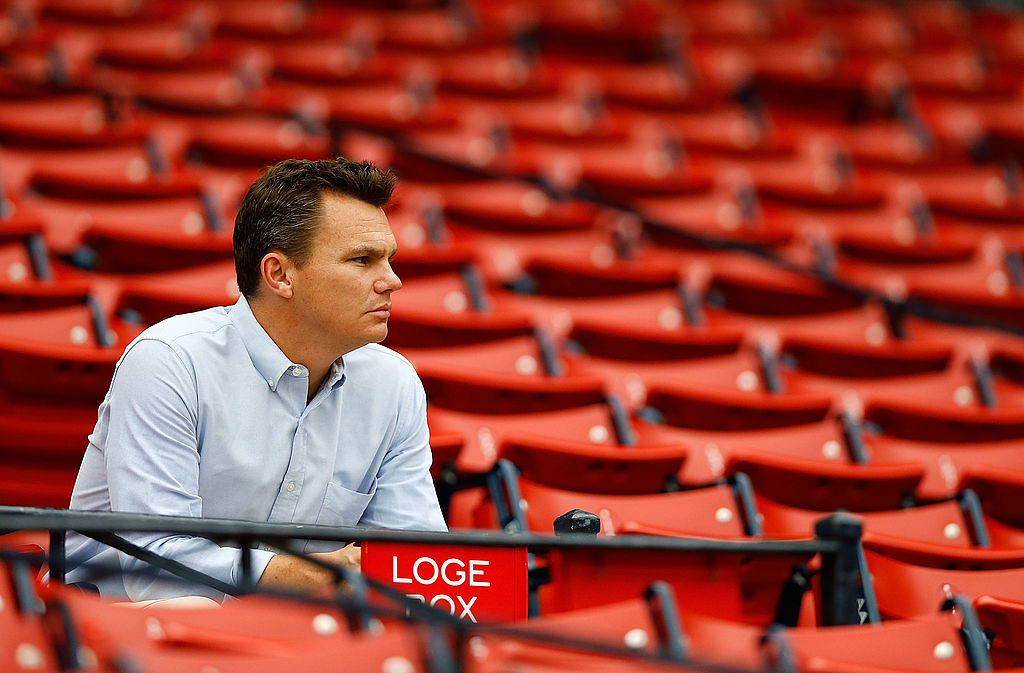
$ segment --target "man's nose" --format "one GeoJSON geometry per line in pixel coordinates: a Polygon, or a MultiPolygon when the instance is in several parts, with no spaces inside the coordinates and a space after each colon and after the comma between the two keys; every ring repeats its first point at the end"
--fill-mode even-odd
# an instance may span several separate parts
{"type": "Polygon", "coordinates": [[[381,294],[388,292],[398,291],[403,285],[401,279],[394,271],[389,262],[384,262],[387,265],[386,272],[383,277],[374,282],[374,289],[376,293],[381,294]]]}

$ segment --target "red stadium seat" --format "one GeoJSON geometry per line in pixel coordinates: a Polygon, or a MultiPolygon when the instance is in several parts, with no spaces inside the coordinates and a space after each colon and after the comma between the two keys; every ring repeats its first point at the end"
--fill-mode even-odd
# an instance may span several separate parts
{"type": "Polygon", "coordinates": [[[5,147],[0,155],[4,173],[4,188],[13,194],[19,194],[28,187],[37,193],[67,200],[109,200],[149,198],[169,198],[199,194],[199,185],[192,176],[182,173],[173,158],[175,146],[166,147],[161,135],[157,133],[145,139],[130,143],[81,148],[33,148],[5,147]]]}
{"type": "Polygon", "coordinates": [[[518,232],[553,232],[588,228],[592,224],[597,208],[591,204],[575,200],[557,201],[537,187],[524,182],[497,180],[439,185],[445,214],[452,223],[476,229],[518,232]]]}
{"type": "Polygon", "coordinates": [[[634,447],[621,446],[619,435],[622,431],[629,432],[631,428],[619,429],[616,425],[624,419],[629,426],[629,417],[616,420],[614,408],[607,404],[595,404],[577,408],[536,413],[484,414],[459,412],[434,406],[428,407],[428,421],[433,433],[457,433],[465,437],[464,446],[456,462],[457,471],[464,473],[477,473],[489,470],[497,459],[500,448],[510,441],[538,442],[544,444],[555,442],[589,448],[621,448],[629,454],[634,447]]]}
{"type": "Polygon", "coordinates": [[[563,490],[520,479],[521,494],[526,502],[527,521],[531,530],[542,532],[549,530],[553,519],[568,511],[577,508],[597,514],[601,518],[603,535],[613,535],[643,532],[649,528],[670,530],[677,535],[734,539],[746,536],[743,510],[731,487],[725,484],[672,493],[635,494],[623,495],[563,490]]]}
{"type": "Polygon", "coordinates": [[[727,72],[715,58],[720,54],[692,46],[680,44],[681,40],[668,37],[662,41],[665,45],[663,60],[633,63],[591,61],[579,67],[599,83],[602,93],[609,103],[648,110],[676,113],[680,110],[709,110],[727,103],[735,88],[741,75],[727,72]]]}
{"type": "Polygon", "coordinates": [[[451,11],[447,8],[426,7],[399,12],[378,14],[380,39],[383,46],[413,53],[437,55],[448,53],[463,53],[475,48],[491,47],[507,44],[511,35],[510,26],[515,27],[520,20],[516,13],[521,9],[513,2],[508,8],[501,4],[491,5],[478,5],[466,10],[451,11]]]}
{"type": "MultiPolygon", "coordinates": [[[[50,495],[46,496],[51,506],[65,506],[90,433],[98,420],[96,410],[91,400],[78,404],[62,400],[25,399],[21,396],[5,392],[0,398],[0,463],[11,465],[16,473],[19,466],[29,468],[29,474],[39,477],[41,472],[31,470],[56,468],[59,473],[57,483],[59,504],[55,504],[50,495]]],[[[14,475],[10,481],[19,492],[33,498],[34,489],[45,493],[48,479],[25,479],[14,475]]]]}
{"type": "Polygon", "coordinates": [[[121,85],[146,106],[155,110],[213,116],[260,111],[269,94],[260,77],[248,73],[256,68],[246,65],[246,61],[240,54],[239,65],[214,66],[201,63],[197,68],[166,70],[139,69],[119,67],[113,71],[121,85]]]}
{"type": "Polygon", "coordinates": [[[708,192],[712,187],[714,176],[711,164],[703,157],[687,154],[683,148],[683,141],[669,126],[634,124],[625,140],[601,140],[555,144],[542,142],[526,144],[522,157],[514,163],[531,173],[545,176],[562,189],[570,187],[595,193],[599,198],[618,203],[631,203],[635,198],[645,196],[665,196],[708,192]]]}
{"type": "Polygon", "coordinates": [[[750,451],[734,453],[727,468],[730,472],[741,471],[748,474],[757,493],[777,501],[803,508],[824,511],[840,508],[858,512],[896,509],[902,506],[912,494],[923,473],[923,467],[915,464],[839,464],[750,451]]]}
{"type": "Polygon", "coordinates": [[[69,506],[72,490],[76,479],[81,456],[85,447],[85,436],[77,437],[77,451],[68,450],[69,464],[61,465],[38,463],[34,465],[25,465],[13,464],[5,457],[0,462],[0,473],[0,503],[34,507],[65,508],[69,506]],[[75,456],[79,459],[72,462],[75,456]]]}
{"type": "Polygon", "coordinates": [[[506,440],[498,449],[499,458],[507,459],[517,467],[526,479],[557,487],[597,493],[645,493],[663,490],[674,485],[687,452],[683,446],[649,447],[626,450],[615,447],[604,447],[572,442],[560,442],[546,438],[542,440],[519,440],[512,438],[506,440]]]}
{"type": "Polygon", "coordinates": [[[744,45],[745,56],[756,71],[756,80],[761,86],[768,104],[782,107],[789,113],[802,116],[814,121],[835,122],[843,118],[843,113],[855,104],[864,88],[865,68],[864,60],[853,54],[844,54],[836,40],[827,33],[816,34],[812,33],[803,38],[782,42],[775,40],[762,40],[758,43],[744,45]]]}
{"type": "Polygon", "coordinates": [[[231,605],[196,608],[161,608],[159,604],[141,609],[115,605],[97,596],[63,587],[42,591],[49,612],[66,615],[66,624],[91,652],[99,665],[116,665],[128,655],[133,664],[151,669],[160,666],[182,670],[193,670],[196,665],[214,666],[224,670],[268,670],[287,661],[311,671],[325,667],[339,647],[344,647],[351,666],[379,669],[388,658],[402,659],[406,671],[426,671],[418,640],[413,631],[397,623],[376,635],[368,633],[352,634],[343,627],[345,616],[333,616],[322,607],[248,596],[231,605]],[[256,635],[257,626],[274,632],[256,635]],[[125,645],[130,643],[130,655],[125,654],[125,645]]]}
{"type": "Polygon", "coordinates": [[[952,215],[958,218],[1004,223],[1018,221],[1024,212],[1020,197],[1020,179],[1019,169],[1014,169],[1013,164],[1007,164],[1002,167],[981,167],[970,170],[961,169],[927,177],[919,176],[917,180],[925,194],[931,207],[938,213],[952,215]]]}
{"type": "Polygon", "coordinates": [[[703,239],[771,247],[782,246],[793,238],[794,222],[778,209],[759,204],[754,193],[741,183],[730,190],[717,190],[709,194],[650,197],[637,200],[638,211],[645,217],[645,229],[652,238],[660,244],[682,247],[703,247],[703,239]]]}
{"type": "Polygon", "coordinates": [[[894,378],[944,370],[950,363],[953,357],[953,350],[949,345],[938,343],[885,343],[874,345],[849,344],[820,337],[802,337],[795,329],[779,346],[783,358],[791,358],[793,366],[800,371],[830,377],[843,377],[857,379],[882,378],[894,378]]]}
{"type": "Polygon", "coordinates": [[[889,621],[879,624],[819,628],[807,627],[781,630],[767,638],[755,627],[720,622],[704,617],[683,615],[684,629],[692,644],[695,658],[701,652],[706,659],[720,664],[736,666],[752,666],[758,659],[752,655],[760,651],[770,662],[780,655],[780,648],[786,647],[802,671],[866,671],[893,670],[916,671],[974,671],[961,635],[961,617],[951,612],[936,613],[937,607],[930,613],[914,619],[889,621]]]}
{"type": "MultiPolygon", "coordinates": [[[[582,78],[576,82],[567,83],[565,92],[545,98],[537,98],[518,100],[490,100],[487,106],[507,123],[513,138],[532,140],[582,143],[598,141],[625,141],[629,134],[632,126],[630,115],[607,109],[602,102],[599,89],[582,78]]],[[[463,106],[471,101],[462,100],[463,106]]],[[[480,105],[472,100],[473,107],[480,105]]]]}
{"type": "Polygon", "coordinates": [[[481,97],[481,104],[486,104],[487,98],[543,98],[557,93],[564,75],[561,64],[550,59],[533,58],[522,50],[503,46],[478,49],[462,49],[454,53],[440,55],[433,61],[438,71],[437,82],[439,89],[481,97]]]}
{"type": "MultiPolygon", "coordinates": [[[[639,239],[638,222],[630,216],[605,211],[598,214],[588,230],[556,232],[479,232],[456,226],[455,238],[474,246],[482,275],[492,285],[513,288],[519,293],[580,298],[645,291],[645,288],[669,287],[675,284],[684,265],[690,261],[690,256],[649,245],[639,239]]],[[[561,301],[559,305],[572,310],[578,302],[561,301]]]]}
{"type": "Polygon", "coordinates": [[[975,491],[981,499],[986,513],[1002,522],[1024,530],[1024,516],[1017,504],[1024,490],[1024,472],[1019,465],[988,466],[979,464],[967,467],[961,483],[963,488],[969,488],[975,491]]]}
{"type": "Polygon", "coordinates": [[[894,400],[882,403],[876,400],[866,410],[866,420],[879,425],[885,433],[904,438],[935,442],[989,442],[1024,437],[1024,412],[1019,408],[995,409],[980,411],[959,409],[950,405],[939,407],[894,400]]]}
{"type": "Polygon", "coordinates": [[[679,260],[651,255],[639,255],[609,260],[602,259],[597,264],[591,259],[568,259],[563,245],[544,253],[536,251],[524,260],[524,275],[516,280],[527,283],[534,292],[551,296],[576,297],[607,296],[645,292],[676,287],[679,282],[680,271],[679,260]]]}
{"type": "MultiPolygon", "coordinates": [[[[648,364],[648,374],[642,378],[647,393],[646,404],[657,410],[669,425],[706,430],[740,430],[773,428],[823,420],[833,405],[832,394],[796,391],[788,393],[776,388],[772,380],[767,380],[758,357],[749,352],[741,352],[734,356],[721,356],[691,363],[674,364],[671,369],[648,364]]],[[[596,371],[608,370],[609,364],[602,363],[596,371]]],[[[639,363],[630,363],[630,369],[639,370],[639,363]]],[[[581,366],[580,371],[589,371],[581,366]]]]}
{"type": "Polygon", "coordinates": [[[121,112],[114,108],[105,108],[103,100],[96,96],[80,95],[33,101],[6,102],[0,105],[0,137],[7,145],[39,148],[96,147],[135,143],[144,140],[147,132],[145,125],[131,118],[122,117],[121,112]]]}
{"type": "Polygon", "coordinates": [[[535,323],[529,314],[521,310],[509,309],[497,310],[485,288],[471,268],[467,267],[462,273],[451,273],[420,279],[406,285],[394,299],[386,344],[397,349],[408,348],[436,348],[505,339],[534,333],[535,323]]]}
{"type": "Polygon", "coordinates": [[[638,596],[653,580],[661,580],[672,586],[678,596],[685,596],[686,604],[696,606],[703,614],[733,621],[766,625],[771,622],[779,589],[794,564],[808,561],[803,554],[740,557],[736,554],[687,553],[667,555],[647,551],[606,549],[597,551],[563,548],[549,554],[548,563],[552,582],[540,588],[541,615],[558,614],[613,603],[638,596]]]}
{"type": "Polygon", "coordinates": [[[155,18],[160,18],[167,8],[141,7],[123,6],[118,3],[107,0],[87,0],[83,2],[77,2],[73,0],[46,0],[39,8],[40,13],[46,17],[51,17],[60,21],[89,24],[98,21],[120,21],[123,28],[155,18]]]}
{"type": "Polygon", "coordinates": [[[907,270],[922,266],[941,265],[955,273],[954,263],[969,263],[978,251],[977,236],[961,230],[919,230],[903,216],[893,222],[879,221],[872,215],[849,219],[835,235],[837,248],[846,261],[840,268],[840,275],[884,290],[884,284],[878,282],[879,277],[904,277],[907,270]],[[884,271],[875,265],[884,265],[884,271]]]}
{"type": "Polygon", "coordinates": [[[761,196],[767,200],[821,208],[871,209],[879,206],[885,197],[877,178],[863,171],[856,172],[845,149],[841,150],[832,141],[824,141],[811,147],[811,156],[803,158],[751,160],[744,164],[761,196]]]}
{"type": "Polygon", "coordinates": [[[25,235],[20,241],[0,244],[0,312],[10,312],[50,308],[82,303],[90,292],[93,282],[85,275],[52,258],[48,251],[42,234],[37,231],[25,235]]]}
{"type": "MultiPolygon", "coordinates": [[[[865,547],[889,557],[921,565],[966,568],[1010,568],[1024,566],[1024,546],[1005,546],[994,541],[994,546],[981,545],[977,534],[973,532],[975,523],[960,500],[953,499],[943,502],[887,511],[859,512],[851,514],[861,522],[864,532],[862,538],[865,547]]],[[[822,518],[822,512],[793,508],[758,495],[757,508],[763,518],[765,536],[805,536],[813,531],[814,523],[822,518]]],[[[992,520],[983,517],[981,524],[989,538],[997,538],[990,531],[992,520]]]]}
{"type": "Polygon", "coordinates": [[[764,454],[782,460],[795,459],[803,465],[810,467],[819,462],[824,463],[823,470],[829,472],[855,462],[856,457],[845,434],[844,428],[831,417],[819,422],[779,427],[736,430],[703,430],[676,427],[652,422],[649,418],[635,418],[635,430],[638,443],[643,444],[679,442],[691,447],[690,455],[679,478],[684,485],[693,486],[723,478],[727,473],[726,469],[733,457],[751,454],[764,454]]]}
{"type": "Polygon", "coordinates": [[[35,583],[31,567],[28,562],[15,560],[16,554],[0,562],[0,595],[6,608],[1,614],[5,636],[0,643],[0,664],[12,668],[21,667],[22,663],[29,662],[41,670],[55,671],[60,670],[58,655],[50,645],[49,633],[36,605],[22,604],[15,586],[16,581],[22,582],[31,588],[35,583]]]}
{"type": "Polygon", "coordinates": [[[372,19],[362,23],[358,19],[345,30],[341,40],[336,36],[291,41],[276,46],[273,53],[273,67],[275,76],[298,82],[308,82],[324,84],[354,84],[375,82],[395,82],[411,64],[409,58],[398,54],[382,52],[376,49],[372,19]]]}
{"type": "Polygon", "coordinates": [[[990,654],[994,669],[1020,667],[1024,661],[1024,630],[1024,601],[1014,601],[983,595],[975,599],[974,604],[981,625],[994,634],[990,647],[990,654]]]}
{"type": "Polygon", "coordinates": [[[938,441],[919,441],[888,436],[881,434],[865,434],[864,439],[869,448],[873,462],[915,462],[925,467],[925,475],[917,489],[917,497],[924,501],[949,498],[959,491],[962,477],[974,466],[986,466],[999,469],[1012,469],[1019,466],[1021,452],[1024,448],[1020,440],[1005,440],[985,442],[975,442],[963,441],[954,443],[938,441]]]}
{"type": "Polygon", "coordinates": [[[232,258],[231,229],[211,230],[207,227],[193,228],[196,223],[191,220],[183,220],[183,227],[177,230],[158,226],[147,226],[143,221],[132,227],[114,223],[95,222],[82,232],[81,243],[89,252],[94,270],[107,273],[139,273],[167,271],[207,264],[232,258]]]}
{"type": "Polygon", "coordinates": [[[719,258],[713,268],[708,290],[714,302],[729,310],[763,316],[791,316],[830,312],[853,308],[862,305],[863,299],[848,290],[827,285],[819,279],[764,263],[752,261],[745,256],[733,256],[726,258],[719,258]]]}
{"type": "Polygon", "coordinates": [[[968,263],[956,266],[936,266],[900,272],[906,292],[910,300],[977,320],[990,321],[1000,325],[1018,329],[1022,323],[1022,308],[1024,304],[1019,296],[1021,283],[1015,270],[1019,254],[1013,251],[1019,246],[1009,236],[1004,236],[1003,251],[993,245],[996,255],[990,252],[977,256],[968,263]]]}
{"type": "Polygon", "coordinates": [[[202,66],[226,65],[238,55],[239,48],[225,41],[210,39],[211,21],[200,9],[189,14],[169,20],[150,22],[135,26],[130,30],[115,28],[102,31],[102,42],[98,47],[97,59],[116,66],[137,68],[170,69],[188,69],[202,66]]]}
{"type": "Polygon", "coordinates": [[[749,91],[741,89],[734,95],[742,100],[747,97],[746,105],[723,106],[710,111],[657,113],[655,117],[678,133],[686,147],[718,157],[737,159],[792,157],[796,151],[796,135],[784,118],[773,118],[760,101],[750,100],[749,91]]]}
{"type": "Polygon", "coordinates": [[[116,303],[118,313],[134,322],[144,325],[150,325],[177,314],[195,311],[210,307],[233,304],[239,296],[233,260],[213,264],[159,273],[127,275],[119,278],[121,290],[116,303]]]}
{"type": "Polygon", "coordinates": [[[972,600],[984,595],[1020,601],[1024,593],[1024,569],[950,570],[920,566],[891,558],[869,550],[865,553],[872,576],[879,607],[884,617],[905,618],[929,614],[952,593],[963,594],[972,600]]]}
{"type": "Polygon", "coordinates": [[[210,219],[224,223],[225,214],[211,201],[209,210],[201,199],[190,197],[133,201],[129,209],[124,202],[67,200],[38,197],[29,202],[31,206],[44,220],[44,232],[48,246],[58,255],[71,255],[80,247],[83,232],[96,222],[112,227],[142,227],[147,230],[161,230],[176,233],[179,237],[195,235],[211,228],[210,219]]]}
{"type": "Polygon", "coordinates": [[[542,342],[530,337],[519,337],[498,342],[436,349],[401,348],[401,352],[412,361],[424,383],[429,399],[436,405],[456,410],[487,413],[518,413],[560,409],[599,402],[604,399],[603,381],[600,377],[583,375],[560,375],[556,369],[561,366],[552,351],[542,351],[542,342]]]}
{"type": "Polygon", "coordinates": [[[0,316],[0,385],[10,390],[18,390],[24,399],[63,400],[98,403],[108,388],[114,365],[127,343],[143,330],[140,326],[126,323],[116,317],[112,319],[103,307],[93,301],[88,306],[59,308],[0,316]]]}
{"type": "Polygon", "coordinates": [[[322,135],[310,133],[297,120],[266,117],[227,118],[207,118],[194,123],[190,151],[198,155],[206,163],[233,166],[261,166],[290,158],[319,159],[326,158],[328,153],[328,138],[322,135]]]}
{"type": "Polygon", "coordinates": [[[1001,146],[1010,148],[1017,153],[1024,143],[1019,126],[1021,118],[1019,99],[1015,98],[997,100],[988,105],[975,103],[982,121],[982,125],[989,136],[1001,146]]]}
{"type": "Polygon", "coordinates": [[[258,40],[272,40],[312,38],[322,37],[329,34],[337,25],[330,14],[323,12],[312,12],[303,7],[279,0],[259,0],[253,3],[235,1],[216,3],[213,8],[217,31],[224,34],[258,40]]]}
{"type": "Polygon", "coordinates": [[[740,348],[743,332],[740,328],[695,326],[691,329],[673,331],[661,327],[653,329],[640,325],[624,323],[609,315],[605,315],[606,320],[580,315],[573,320],[572,328],[567,337],[571,349],[581,348],[583,353],[596,357],[615,360],[661,362],[692,359],[734,353],[740,348]]]}
{"type": "Polygon", "coordinates": [[[777,396],[769,394],[741,395],[722,389],[717,390],[679,384],[659,383],[648,386],[647,402],[649,406],[657,410],[670,425],[698,429],[730,431],[734,430],[761,429],[795,425],[823,420],[831,406],[831,397],[812,394],[777,396]]]}

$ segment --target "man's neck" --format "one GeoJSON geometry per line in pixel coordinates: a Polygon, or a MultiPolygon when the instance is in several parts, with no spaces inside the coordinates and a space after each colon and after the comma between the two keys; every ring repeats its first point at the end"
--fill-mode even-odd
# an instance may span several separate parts
{"type": "Polygon", "coordinates": [[[257,321],[282,352],[291,362],[302,365],[307,369],[309,374],[307,396],[307,404],[311,402],[330,370],[332,365],[342,354],[325,349],[324,344],[308,338],[300,322],[287,310],[287,306],[265,299],[255,298],[248,301],[252,312],[257,321]]]}

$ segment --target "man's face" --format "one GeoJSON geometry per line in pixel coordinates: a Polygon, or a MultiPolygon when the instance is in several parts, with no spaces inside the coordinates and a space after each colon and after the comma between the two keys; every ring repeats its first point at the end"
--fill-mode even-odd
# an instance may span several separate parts
{"type": "Polygon", "coordinates": [[[313,237],[311,253],[305,264],[294,268],[294,299],[300,323],[295,328],[308,332],[308,336],[341,354],[370,343],[382,341],[387,335],[392,293],[402,287],[401,281],[391,268],[390,260],[397,250],[396,240],[383,210],[351,197],[325,192],[322,196],[322,212],[319,226],[313,237]]]}

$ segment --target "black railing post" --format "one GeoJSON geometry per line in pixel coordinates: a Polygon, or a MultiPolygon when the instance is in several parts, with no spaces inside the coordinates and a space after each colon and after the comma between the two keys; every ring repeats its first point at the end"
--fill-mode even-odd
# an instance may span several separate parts
{"type": "Polygon", "coordinates": [[[862,526],[858,520],[843,514],[834,514],[817,522],[815,528],[818,539],[839,543],[837,551],[831,554],[823,553],[821,573],[822,581],[822,591],[821,602],[822,622],[825,626],[856,624],[861,623],[858,602],[860,595],[860,579],[858,557],[862,526]]]}
{"type": "Polygon", "coordinates": [[[644,597],[647,604],[659,638],[659,649],[662,656],[674,661],[687,661],[687,644],[683,631],[682,622],[677,611],[675,594],[670,584],[662,581],[656,581],[645,590],[644,597]]]}
{"type": "Polygon", "coordinates": [[[992,666],[985,634],[971,601],[963,595],[955,594],[942,604],[942,610],[952,610],[959,613],[962,621],[961,635],[971,671],[992,671],[992,666]]]}
{"type": "Polygon", "coordinates": [[[66,573],[66,531],[54,529],[49,532],[49,551],[48,562],[50,578],[61,583],[65,583],[66,573]]]}
{"type": "Polygon", "coordinates": [[[973,543],[975,547],[989,548],[991,543],[980,499],[975,491],[969,488],[963,490],[957,497],[962,511],[970,528],[973,543]]]}
{"type": "Polygon", "coordinates": [[[601,526],[600,518],[594,514],[577,508],[563,514],[556,518],[553,522],[553,528],[556,536],[560,537],[571,534],[582,534],[595,536],[600,532],[601,526]]]}
{"type": "Polygon", "coordinates": [[[252,556],[252,539],[244,537],[239,539],[240,550],[241,580],[241,587],[246,593],[255,590],[256,582],[253,577],[252,556]]]}
{"type": "Polygon", "coordinates": [[[757,508],[753,486],[749,476],[742,472],[736,472],[727,480],[732,489],[736,503],[743,520],[744,534],[753,537],[763,536],[763,529],[757,508]]]}
{"type": "Polygon", "coordinates": [[[526,532],[528,527],[518,484],[518,470],[511,462],[505,459],[499,459],[491,470],[486,476],[485,482],[497,515],[499,524],[505,532],[516,533],[526,532]]]}

